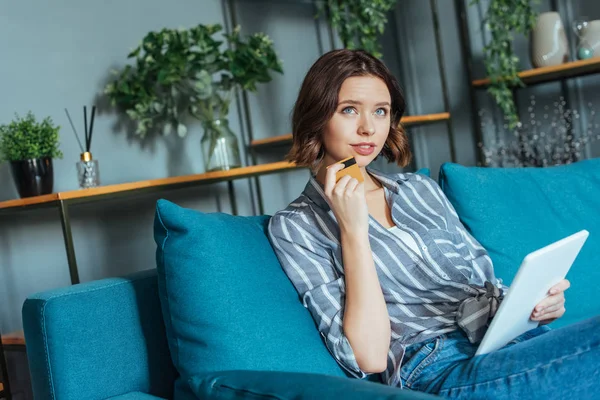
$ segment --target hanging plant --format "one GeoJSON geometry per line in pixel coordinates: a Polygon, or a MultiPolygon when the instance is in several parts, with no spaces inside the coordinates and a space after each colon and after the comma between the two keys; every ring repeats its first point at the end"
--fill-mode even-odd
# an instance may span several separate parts
{"type": "Polygon", "coordinates": [[[383,34],[387,20],[388,12],[394,8],[397,0],[327,0],[319,5],[319,11],[318,16],[325,12],[330,24],[337,32],[343,44],[344,48],[353,49],[362,49],[368,52],[377,58],[381,58],[382,54],[378,40],[378,36],[383,34]]]}
{"type": "MultiPolygon", "coordinates": [[[[527,35],[536,24],[537,14],[532,5],[540,0],[491,0],[483,22],[491,34],[491,40],[484,48],[484,62],[487,74],[491,83],[488,90],[503,113],[508,123],[509,128],[513,129],[519,126],[520,122],[514,102],[511,89],[515,87],[523,87],[524,85],[518,75],[519,69],[519,59],[515,54],[513,48],[514,33],[527,35]]],[[[470,5],[480,4],[481,0],[472,0],[470,5]]]]}

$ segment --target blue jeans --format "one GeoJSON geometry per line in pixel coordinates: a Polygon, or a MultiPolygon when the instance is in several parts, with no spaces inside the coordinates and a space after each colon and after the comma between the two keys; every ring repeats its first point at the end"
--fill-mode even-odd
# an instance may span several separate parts
{"type": "Polygon", "coordinates": [[[462,331],[455,331],[407,347],[401,371],[402,384],[409,389],[431,393],[454,399],[556,399],[567,400],[600,399],[600,315],[574,324],[556,329],[540,326],[521,335],[502,348],[494,352],[474,357],[477,346],[470,343],[462,331]]]}

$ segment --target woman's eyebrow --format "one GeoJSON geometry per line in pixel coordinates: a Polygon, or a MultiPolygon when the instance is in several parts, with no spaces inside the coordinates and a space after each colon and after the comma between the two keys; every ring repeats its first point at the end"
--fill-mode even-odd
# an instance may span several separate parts
{"type": "MultiPolygon", "coordinates": [[[[362,105],[363,103],[359,101],[355,100],[347,99],[349,100],[344,100],[339,102],[338,105],[345,104],[358,105],[362,105]]],[[[384,102],[380,102],[375,104],[375,106],[390,106],[390,103],[386,101],[384,102]]]]}

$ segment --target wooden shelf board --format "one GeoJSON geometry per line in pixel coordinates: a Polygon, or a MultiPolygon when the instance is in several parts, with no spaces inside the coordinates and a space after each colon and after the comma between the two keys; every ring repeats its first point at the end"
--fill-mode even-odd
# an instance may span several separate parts
{"type": "Polygon", "coordinates": [[[130,192],[146,189],[155,188],[164,188],[175,187],[194,183],[205,184],[225,181],[297,168],[295,164],[283,161],[272,163],[238,168],[227,171],[219,171],[182,176],[147,180],[143,181],[110,185],[87,189],[83,189],[63,192],[59,192],[47,195],[28,198],[11,200],[0,202],[0,209],[14,208],[47,203],[62,200],[87,199],[91,200],[96,197],[107,195],[130,192]]]}
{"type": "Polygon", "coordinates": [[[19,332],[15,332],[7,334],[3,334],[1,339],[4,346],[12,346],[19,345],[24,346],[25,344],[24,332],[22,331],[17,331],[19,332]]]}
{"type": "Polygon", "coordinates": [[[290,134],[286,134],[268,138],[262,139],[253,140],[250,146],[254,148],[256,147],[260,147],[272,145],[278,145],[289,144],[292,140],[293,136],[290,132],[290,134]]]}
{"type": "MultiPolygon", "coordinates": [[[[520,72],[518,75],[525,84],[528,85],[547,82],[563,78],[575,77],[600,72],[600,56],[585,60],[579,60],[565,63],[555,66],[536,68],[520,72]]],[[[484,78],[472,82],[473,87],[487,87],[491,82],[489,78],[484,78]]]]}
{"type": "MultiPolygon", "coordinates": [[[[440,113],[423,115],[407,116],[402,118],[401,122],[405,127],[428,124],[448,120],[450,119],[450,113],[446,112],[440,113]]],[[[272,145],[280,145],[289,144],[292,140],[292,134],[285,134],[283,135],[262,139],[253,140],[250,146],[254,148],[272,145]]]]}
{"type": "Polygon", "coordinates": [[[450,118],[450,112],[444,112],[442,113],[430,114],[424,115],[406,116],[401,119],[401,122],[405,127],[412,126],[422,125],[432,123],[449,120],[450,118]]]}
{"type": "Polygon", "coordinates": [[[54,193],[45,195],[26,198],[10,200],[0,202],[0,209],[11,208],[24,207],[32,205],[37,205],[41,204],[50,203],[58,200],[58,193],[54,193]]]}

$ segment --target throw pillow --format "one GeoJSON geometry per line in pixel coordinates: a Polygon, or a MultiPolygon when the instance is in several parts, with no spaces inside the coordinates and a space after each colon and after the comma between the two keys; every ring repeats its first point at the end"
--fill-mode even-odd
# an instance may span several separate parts
{"type": "Polygon", "coordinates": [[[191,377],[205,372],[237,369],[306,372],[345,376],[324,345],[309,313],[302,305],[294,288],[282,269],[267,237],[268,216],[252,217],[233,216],[221,213],[206,213],[184,208],[165,200],[159,200],[157,204],[154,230],[160,298],[169,346],[175,367],[182,376],[176,387],[185,389],[185,383],[191,377]]]}

